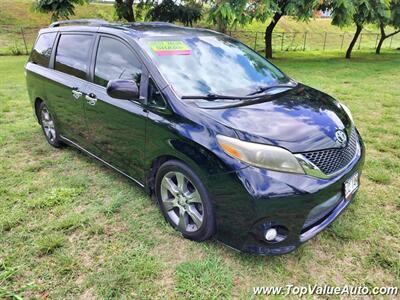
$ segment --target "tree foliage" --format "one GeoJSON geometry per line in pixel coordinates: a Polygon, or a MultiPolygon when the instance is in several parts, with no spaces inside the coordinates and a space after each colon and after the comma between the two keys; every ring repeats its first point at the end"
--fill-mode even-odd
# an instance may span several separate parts
{"type": "Polygon", "coordinates": [[[172,0],[165,0],[156,4],[149,10],[148,15],[149,19],[154,21],[158,21],[171,22],[179,21],[183,23],[187,26],[192,26],[194,22],[196,22],[200,20],[202,16],[202,5],[193,1],[182,2],[179,4],[172,0]]]}
{"type": "Polygon", "coordinates": [[[354,4],[352,0],[326,0],[319,4],[318,9],[325,11],[331,11],[332,25],[342,27],[350,25],[353,21],[353,17],[355,10],[354,4]]]}
{"type": "Polygon", "coordinates": [[[115,0],[115,4],[114,5],[116,13],[118,19],[124,19],[129,22],[134,22],[135,20],[135,16],[133,6],[134,0],[115,0]]]}
{"type": "Polygon", "coordinates": [[[390,5],[391,15],[390,25],[397,29],[400,29],[400,0],[392,0],[390,5]]]}
{"type": "MultiPolygon", "coordinates": [[[[369,23],[377,24],[381,33],[376,52],[379,53],[384,40],[400,32],[400,0],[184,0],[180,1],[174,0],[165,0],[161,1],[153,0],[115,0],[115,10],[118,18],[131,22],[138,20],[147,20],[171,22],[179,21],[190,27],[203,16],[203,1],[209,4],[208,22],[216,25],[217,29],[224,33],[230,28],[257,20],[268,23],[265,29],[265,54],[267,58],[272,58],[272,38],[274,29],[283,16],[290,16],[300,21],[306,21],[312,17],[314,10],[330,10],[332,18],[332,24],[341,27],[352,24],[356,24],[356,30],[346,53],[346,58],[350,58],[353,48],[365,25],[369,23]],[[395,29],[390,33],[386,32],[388,25],[395,29]]],[[[75,6],[85,4],[89,0],[37,0],[35,6],[38,11],[52,13],[52,20],[67,19],[74,14],[75,6]]]]}
{"type": "Polygon", "coordinates": [[[193,23],[201,20],[203,13],[203,9],[202,4],[198,3],[194,1],[188,1],[183,5],[179,5],[179,20],[187,26],[193,26],[193,23]]]}
{"type": "Polygon", "coordinates": [[[281,18],[281,17],[286,15],[294,17],[300,21],[307,21],[312,15],[313,10],[318,6],[320,1],[316,0],[278,0],[274,1],[268,0],[257,0],[249,1],[237,0],[231,1],[221,0],[217,0],[211,10],[210,17],[212,22],[217,25],[219,30],[223,32],[225,31],[227,27],[234,26],[238,24],[244,24],[250,22],[255,19],[264,22],[271,18],[265,31],[265,52],[267,58],[272,58],[272,35],[275,27],[281,18]]]}
{"type": "Polygon", "coordinates": [[[88,0],[38,0],[34,6],[37,11],[45,13],[51,13],[51,20],[56,21],[60,19],[69,19],[70,15],[74,15],[75,5],[82,5],[88,2],[88,0]]]}
{"type": "Polygon", "coordinates": [[[320,0],[278,0],[274,1],[268,0],[255,0],[251,7],[252,17],[261,21],[266,21],[271,15],[272,18],[265,30],[265,54],[267,58],[272,58],[272,36],[274,29],[282,16],[291,16],[295,18],[300,21],[305,21],[309,20],[312,16],[313,11],[320,5],[320,0]]]}
{"type": "Polygon", "coordinates": [[[235,26],[239,24],[244,24],[250,21],[251,17],[249,13],[249,6],[252,4],[247,1],[241,0],[215,0],[217,1],[212,1],[208,21],[209,22],[217,26],[217,30],[224,33],[228,30],[227,29],[235,26]]]}
{"type": "Polygon", "coordinates": [[[154,20],[166,22],[175,22],[178,18],[178,7],[173,0],[164,0],[149,10],[149,16],[151,20],[154,20]]]}

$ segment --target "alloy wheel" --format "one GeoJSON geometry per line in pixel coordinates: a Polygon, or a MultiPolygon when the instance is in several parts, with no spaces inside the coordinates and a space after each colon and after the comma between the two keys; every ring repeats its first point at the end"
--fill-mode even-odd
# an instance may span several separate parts
{"type": "Polygon", "coordinates": [[[166,212],[171,220],[181,231],[192,232],[199,230],[203,223],[204,217],[204,209],[202,200],[200,194],[195,186],[182,172],[172,171],[165,174],[161,182],[161,200],[166,212]]]}
{"type": "Polygon", "coordinates": [[[41,120],[45,134],[48,139],[50,142],[54,142],[56,138],[56,131],[54,123],[54,121],[47,108],[48,107],[43,107],[42,111],[41,112],[41,120]]]}

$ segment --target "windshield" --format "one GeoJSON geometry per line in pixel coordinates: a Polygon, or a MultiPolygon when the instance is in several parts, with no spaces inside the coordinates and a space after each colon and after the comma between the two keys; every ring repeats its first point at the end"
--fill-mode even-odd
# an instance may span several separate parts
{"type": "Polygon", "coordinates": [[[218,94],[243,96],[256,91],[261,88],[290,82],[284,74],[262,57],[241,43],[227,37],[216,36],[175,37],[144,39],[145,49],[151,57],[163,75],[180,96],[218,94]]]}

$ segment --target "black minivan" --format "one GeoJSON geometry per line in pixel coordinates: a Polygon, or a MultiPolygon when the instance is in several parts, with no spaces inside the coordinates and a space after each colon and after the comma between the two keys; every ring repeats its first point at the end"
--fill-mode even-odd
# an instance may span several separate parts
{"type": "Polygon", "coordinates": [[[143,187],[156,198],[167,221],[186,238],[201,242],[215,236],[219,241],[239,250],[265,255],[288,253],[327,227],[351,202],[358,188],[365,152],[363,143],[346,106],[324,93],[293,80],[257,53],[233,38],[210,30],[187,28],[166,23],[143,23],[111,24],[98,20],[77,20],[54,23],[40,32],[26,67],[26,77],[29,95],[35,114],[47,140],[53,146],[72,145],[117,171],[143,187]]]}

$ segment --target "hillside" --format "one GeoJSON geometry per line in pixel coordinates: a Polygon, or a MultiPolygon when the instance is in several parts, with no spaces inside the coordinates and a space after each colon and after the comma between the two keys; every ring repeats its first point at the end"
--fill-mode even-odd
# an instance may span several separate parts
{"type": "MultiPolygon", "coordinates": [[[[34,1],[30,0],[0,0],[0,25],[28,26],[33,27],[42,27],[47,25],[51,22],[51,18],[50,14],[44,14],[36,12],[32,8],[34,1]]],[[[102,18],[110,20],[112,19],[114,10],[112,5],[106,4],[88,4],[90,5],[78,6],[77,5],[76,14],[73,18],[102,18]]]]}

